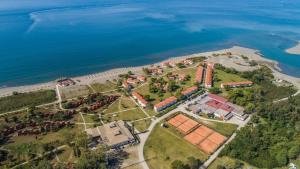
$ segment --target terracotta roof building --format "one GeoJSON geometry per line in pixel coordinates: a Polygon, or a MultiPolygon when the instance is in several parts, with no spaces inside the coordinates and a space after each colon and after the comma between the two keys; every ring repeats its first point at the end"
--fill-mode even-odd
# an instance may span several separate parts
{"type": "Polygon", "coordinates": [[[177,102],[177,98],[175,96],[171,96],[173,97],[168,98],[161,102],[155,105],[154,106],[154,110],[157,112],[161,111],[167,108],[168,107],[169,107],[173,105],[177,102]]]}
{"type": "Polygon", "coordinates": [[[192,86],[194,87],[191,87],[180,93],[183,95],[187,97],[191,95],[197,91],[198,89],[198,87],[196,86],[192,86]]]}
{"type": "Polygon", "coordinates": [[[213,65],[209,64],[207,64],[206,72],[205,83],[205,87],[207,88],[211,88],[212,87],[213,75],[213,65]]]}
{"type": "Polygon", "coordinates": [[[244,81],[242,82],[230,82],[222,83],[220,87],[223,88],[226,86],[233,88],[238,87],[246,87],[254,85],[253,84],[253,82],[251,81],[244,81]]]}
{"type": "Polygon", "coordinates": [[[196,72],[196,82],[198,83],[202,83],[203,79],[203,70],[204,70],[202,66],[199,66],[196,72]]]}
{"type": "Polygon", "coordinates": [[[142,107],[146,107],[148,104],[148,103],[140,94],[136,92],[132,92],[132,95],[138,102],[142,107]]]}

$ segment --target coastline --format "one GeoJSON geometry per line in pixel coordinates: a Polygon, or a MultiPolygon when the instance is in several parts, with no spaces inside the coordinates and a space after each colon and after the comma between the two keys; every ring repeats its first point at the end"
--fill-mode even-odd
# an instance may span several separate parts
{"type": "Polygon", "coordinates": [[[285,52],[290,54],[299,55],[300,55],[300,40],[297,45],[293,47],[286,49],[285,52]]]}
{"type": "MultiPolygon", "coordinates": [[[[213,51],[198,53],[170,58],[157,63],[134,67],[117,68],[98,73],[81,76],[75,77],[69,77],[75,80],[78,85],[85,85],[93,83],[100,82],[99,83],[118,78],[118,75],[126,73],[129,71],[136,73],[141,73],[144,67],[148,67],[154,65],[158,65],[163,62],[170,61],[175,62],[184,59],[194,57],[202,56],[206,56],[208,61],[215,63],[220,63],[225,65],[236,69],[240,71],[248,71],[252,70],[257,69],[257,66],[251,67],[248,65],[241,58],[224,56],[224,53],[230,52],[234,55],[242,55],[246,56],[251,60],[258,62],[256,63],[264,64],[271,68],[275,77],[275,78],[284,80],[288,81],[294,85],[300,91],[300,78],[295,77],[287,75],[282,73],[279,67],[277,62],[263,57],[258,50],[238,46],[234,46],[230,48],[213,51]],[[212,56],[216,54],[220,56],[212,56]]],[[[0,88],[0,97],[10,96],[14,91],[22,93],[35,91],[43,89],[55,89],[56,85],[56,81],[50,81],[50,82],[31,85],[20,86],[16,87],[10,87],[0,88]]],[[[300,43],[299,46],[300,49],[300,43]]]]}

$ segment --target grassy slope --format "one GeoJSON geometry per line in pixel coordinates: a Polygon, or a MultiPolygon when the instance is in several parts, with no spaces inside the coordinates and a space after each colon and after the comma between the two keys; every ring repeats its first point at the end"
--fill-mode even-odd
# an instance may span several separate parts
{"type": "Polygon", "coordinates": [[[97,92],[105,92],[117,89],[117,88],[116,84],[113,83],[109,81],[105,82],[107,83],[97,83],[91,84],[91,87],[97,92]]]}

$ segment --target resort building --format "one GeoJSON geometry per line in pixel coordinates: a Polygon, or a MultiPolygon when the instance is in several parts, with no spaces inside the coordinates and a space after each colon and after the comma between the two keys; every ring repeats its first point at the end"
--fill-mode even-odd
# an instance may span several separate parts
{"type": "Polygon", "coordinates": [[[140,94],[136,92],[132,92],[132,94],[133,98],[137,100],[140,105],[145,108],[148,104],[148,103],[140,94]]]}
{"type": "Polygon", "coordinates": [[[196,72],[196,82],[198,83],[202,83],[203,79],[203,70],[204,70],[202,66],[199,66],[196,72]]]}
{"type": "Polygon", "coordinates": [[[194,87],[191,87],[180,93],[186,97],[189,97],[190,96],[197,91],[198,91],[198,87],[196,86],[192,86],[194,87]]]}
{"type": "Polygon", "coordinates": [[[192,65],[193,63],[194,62],[190,59],[186,59],[181,62],[186,66],[192,65]]]}
{"type": "Polygon", "coordinates": [[[177,102],[177,98],[175,96],[171,96],[173,97],[168,98],[161,102],[155,105],[154,106],[154,110],[157,112],[161,111],[173,105],[177,102]]]}
{"type": "Polygon", "coordinates": [[[211,64],[207,64],[206,72],[205,83],[205,87],[207,88],[211,88],[212,87],[213,75],[213,65],[211,64]]]}
{"type": "Polygon", "coordinates": [[[136,141],[135,138],[129,129],[130,127],[127,123],[121,120],[118,121],[114,122],[113,122],[99,126],[95,128],[92,128],[86,129],[86,133],[95,141],[99,143],[105,144],[109,146],[111,148],[117,148],[130,144],[134,143],[136,141]]]}
{"type": "Polygon", "coordinates": [[[72,79],[64,78],[66,79],[61,79],[57,81],[57,84],[62,87],[71,86],[71,85],[75,85],[75,83],[72,79]]]}
{"type": "Polygon", "coordinates": [[[135,85],[139,83],[139,81],[137,79],[133,78],[129,78],[126,80],[128,84],[135,85]]]}
{"type": "Polygon", "coordinates": [[[241,107],[232,103],[228,102],[228,100],[224,98],[214,94],[205,94],[199,97],[201,98],[193,104],[188,107],[193,113],[197,114],[199,113],[212,114],[217,117],[223,120],[228,120],[234,116],[240,120],[244,120],[249,116],[244,112],[244,108],[241,107]]]}
{"type": "Polygon", "coordinates": [[[122,84],[122,87],[127,90],[128,90],[132,89],[132,85],[127,83],[125,80],[122,84]]]}
{"type": "Polygon", "coordinates": [[[146,82],[146,77],[142,75],[138,75],[137,77],[137,81],[138,80],[141,82],[146,82]]]}
{"type": "Polygon", "coordinates": [[[220,87],[223,88],[225,88],[227,86],[231,88],[240,87],[248,87],[253,85],[253,82],[251,81],[244,81],[242,82],[232,82],[222,83],[220,87]]]}

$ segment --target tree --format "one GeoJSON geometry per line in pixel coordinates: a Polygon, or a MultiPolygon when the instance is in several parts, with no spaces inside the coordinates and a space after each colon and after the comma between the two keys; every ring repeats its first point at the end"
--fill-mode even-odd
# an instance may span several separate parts
{"type": "Polygon", "coordinates": [[[105,162],[106,164],[105,157],[105,150],[102,148],[100,148],[94,151],[85,151],[79,159],[77,163],[74,165],[75,169],[106,169],[105,162]]]}
{"type": "Polygon", "coordinates": [[[188,165],[184,164],[183,162],[179,160],[176,160],[172,162],[171,165],[171,169],[190,169],[188,165]]]}
{"type": "Polygon", "coordinates": [[[187,165],[188,165],[190,169],[199,169],[199,168],[201,165],[201,161],[200,160],[193,157],[188,157],[187,160],[187,165]]]}
{"type": "Polygon", "coordinates": [[[209,92],[215,94],[219,94],[221,92],[219,88],[217,87],[213,87],[209,89],[209,92]]]}
{"type": "Polygon", "coordinates": [[[300,156],[300,145],[295,145],[291,147],[288,152],[288,156],[290,159],[294,159],[298,157],[299,154],[300,156]]]}

